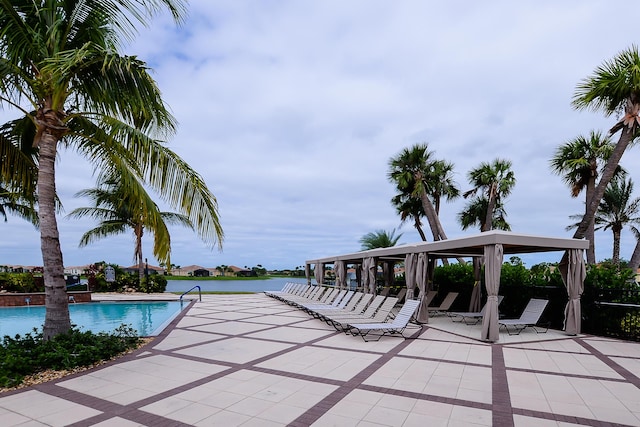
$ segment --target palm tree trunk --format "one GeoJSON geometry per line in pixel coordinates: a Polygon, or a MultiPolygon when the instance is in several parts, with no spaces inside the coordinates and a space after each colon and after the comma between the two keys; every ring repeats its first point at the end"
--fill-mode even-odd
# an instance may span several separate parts
{"type": "Polygon", "coordinates": [[[419,217],[416,217],[415,220],[414,225],[420,236],[422,240],[423,241],[427,241],[426,235],[425,235],[423,230],[421,226],[419,217]]]}
{"type": "Polygon", "coordinates": [[[432,203],[425,191],[421,191],[420,197],[423,207],[426,216],[433,236],[434,241],[443,240],[447,239],[446,235],[445,235],[439,220],[432,203]]]}
{"type": "Polygon", "coordinates": [[[587,230],[594,217],[607,186],[615,174],[621,158],[629,144],[634,138],[636,127],[626,127],[622,127],[620,138],[606,164],[594,193],[587,205],[585,214],[572,238],[580,239],[584,238],[587,230]]]}
{"type": "Polygon", "coordinates": [[[613,254],[612,261],[615,266],[619,269],[620,263],[620,247],[621,229],[615,228],[613,231],[613,254]]]}
{"type": "Polygon", "coordinates": [[[490,231],[493,225],[493,219],[496,201],[496,185],[497,185],[494,181],[490,186],[488,194],[487,210],[484,221],[481,228],[481,232],[490,231]]]}
{"type": "MultiPolygon", "coordinates": [[[[587,251],[587,263],[593,265],[596,263],[595,248],[595,215],[590,222],[585,232],[585,237],[589,242],[589,247],[587,251]]],[[[586,207],[589,201],[593,196],[595,189],[595,177],[592,173],[592,176],[587,184],[586,190],[585,209],[585,216],[586,214],[586,207]]]]}
{"type": "Polygon", "coordinates": [[[138,223],[135,227],[136,244],[135,251],[135,258],[137,262],[138,266],[139,281],[138,284],[141,285],[144,277],[143,254],[142,251],[142,242],[143,228],[138,223]]]}
{"type": "Polygon", "coordinates": [[[38,194],[38,214],[40,223],[41,247],[45,288],[45,303],[46,311],[43,332],[43,339],[48,340],[57,335],[68,332],[71,327],[64,271],[63,258],[60,243],[56,217],[55,194],[55,163],[58,138],[46,129],[36,142],[39,147],[39,166],[37,182],[38,194]]]}
{"type": "Polygon", "coordinates": [[[633,253],[629,262],[629,268],[633,271],[634,275],[637,274],[637,271],[640,266],[640,237],[639,239],[637,235],[636,237],[637,241],[633,253]]]}

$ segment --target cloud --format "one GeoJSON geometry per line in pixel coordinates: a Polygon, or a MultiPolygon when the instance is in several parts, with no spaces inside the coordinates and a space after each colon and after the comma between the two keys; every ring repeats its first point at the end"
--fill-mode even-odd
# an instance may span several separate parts
{"type": "MultiPolygon", "coordinates": [[[[395,193],[386,177],[389,158],[415,143],[427,142],[438,158],[454,162],[458,184],[468,190],[466,175],[471,168],[498,157],[511,160],[518,182],[505,207],[514,232],[570,237],[568,216],[583,210],[582,199],[571,199],[561,179],[551,173],[547,163],[558,145],[592,129],[608,130],[615,120],[598,113],[572,110],[570,103],[576,84],[636,38],[633,26],[602,18],[625,3],[591,1],[560,3],[551,1],[471,3],[458,1],[435,4],[431,2],[335,1],[311,2],[218,2],[191,0],[189,18],[183,27],[175,28],[167,16],[161,16],[126,49],[149,63],[167,102],[181,125],[175,138],[167,143],[201,174],[219,202],[222,225],[226,235],[223,252],[209,249],[186,229],[172,228],[173,262],[180,265],[263,265],[268,268],[296,267],[308,259],[359,250],[359,238],[370,231],[400,227],[400,221],[389,201],[395,193]]],[[[59,220],[66,265],[78,265],[100,260],[130,265],[133,251],[131,235],[109,238],[81,250],[76,247],[82,233],[94,225],[90,222],[59,220]]],[[[33,228],[15,217],[1,226],[0,264],[40,264],[39,239],[33,228]]],[[[74,192],[94,185],[89,163],[65,151],[58,165],[57,185],[67,211],[89,202],[72,198],[74,192]]],[[[466,201],[460,200],[442,206],[442,222],[449,237],[474,233],[460,230],[456,217],[466,201]]],[[[597,234],[598,259],[611,256],[611,236],[604,232],[597,234]]],[[[629,258],[635,244],[631,232],[624,232],[621,256],[629,258]]],[[[406,223],[401,242],[419,241],[418,234],[406,223]]],[[[633,165],[639,155],[636,147],[624,155],[622,164],[633,165]]],[[[145,240],[145,252],[151,261],[151,243],[145,240]]]]}

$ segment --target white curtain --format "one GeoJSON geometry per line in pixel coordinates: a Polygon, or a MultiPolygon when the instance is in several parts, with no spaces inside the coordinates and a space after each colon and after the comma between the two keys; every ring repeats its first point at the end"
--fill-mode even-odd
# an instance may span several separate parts
{"type": "Polygon", "coordinates": [[[484,247],[485,270],[485,284],[488,296],[482,327],[482,332],[481,339],[492,342],[498,341],[499,337],[498,310],[498,295],[499,289],[501,268],[503,261],[503,247],[500,243],[493,245],[488,245],[484,247]]]}
{"type": "Polygon", "coordinates": [[[421,302],[418,310],[417,321],[421,323],[428,323],[429,318],[427,302],[426,300],[429,271],[428,254],[424,253],[420,253],[417,258],[416,273],[416,280],[419,291],[419,298],[421,302]]]}
{"type": "Polygon", "coordinates": [[[574,249],[566,251],[559,266],[562,278],[566,286],[569,299],[565,311],[565,333],[572,335],[578,335],[581,331],[581,307],[580,298],[584,290],[584,281],[586,274],[586,269],[583,256],[583,250],[577,249],[574,249]]]}

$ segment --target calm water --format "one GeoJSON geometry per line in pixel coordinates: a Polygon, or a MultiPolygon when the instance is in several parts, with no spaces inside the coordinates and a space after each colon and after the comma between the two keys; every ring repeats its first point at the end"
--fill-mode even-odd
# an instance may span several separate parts
{"type": "Polygon", "coordinates": [[[256,292],[280,290],[286,283],[291,282],[307,283],[305,278],[273,278],[264,280],[231,280],[227,281],[211,280],[167,280],[166,292],[185,292],[196,285],[201,287],[201,291],[245,291],[256,292]]]}
{"type": "MultiPolygon", "coordinates": [[[[96,332],[111,332],[122,324],[126,324],[137,330],[139,336],[151,336],[156,335],[189,303],[177,301],[156,301],[152,302],[102,302],[69,304],[71,323],[77,325],[80,330],[96,332]]],[[[23,335],[32,331],[34,327],[41,329],[44,322],[45,312],[45,306],[28,306],[26,307],[0,307],[0,339],[7,335],[13,337],[17,334],[23,335]]]]}

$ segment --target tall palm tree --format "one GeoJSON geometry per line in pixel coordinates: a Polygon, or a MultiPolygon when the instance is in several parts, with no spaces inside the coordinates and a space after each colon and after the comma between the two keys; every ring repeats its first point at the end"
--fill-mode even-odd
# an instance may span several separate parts
{"type": "MultiPolygon", "coordinates": [[[[562,176],[563,180],[571,188],[571,197],[577,197],[584,189],[585,195],[585,209],[594,193],[599,172],[605,165],[613,149],[613,145],[610,139],[597,131],[591,131],[589,136],[579,136],[558,147],[550,161],[550,165],[553,172],[562,176]]],[[[587,263],[592,264],[596,263],[595,251],[594,222],[591,221],[585,233],[585,237],[591,242],[587,254],[587,263]]]]}
{"type": "MultiPolygon", "coordinates": [[[[480,192],[480,199],[486,199],[486,209],[484,213],[484,218],[481,223],[481,232],[492,230],[494,223],[494,217],[499,207],[504,211],[503,202],[503,198],[507,197],[511,192],[516,182],[515,175],[511,168],[512,165],[510,161],[501,159],[496,159],[492,162],[484,162],[478,167],[468,172],[468,181],[474,187],[463,194],[465,198],[476,195],[480,192]]],[[[475,200],[476,207],[485,205],[475,200]]]]}
{"type": "Polygon", "coordinates": [[[427,218],[434,240],[442,240],[447,238],[433,203],[429,195],[433,187],[433,152],[429,151],[427,144],[417,144],[412,147],[403,149],[397,156],[393,157],[389,160],[389,168],[388,177],[390,181],[394,183],[400,194],[412,197],[420,200],[423,208],[424,213],[427,218]]]}
{"type": "Polygon", "coordinates": [[[77,151],[95,164],[95,170],[109,174],[120,173],[125,180],[141,179],[174,208],[189,216],[199,234],[208,244],[220,246],[223,235],[218,219],[217,202],[199,175],[161,141],[174,133],[176,123],[162,100],[160,92],[145,63],[135,57],[119,55],[119,47],[136,34],[136,24],[145,25],[151,17],[166,7],[179,23],[185,12],[183,0],[152,0],[144,1],[94,0],[89,2],[81,0],[13,0],[0,2],[0,107],[9,107],[19,111],[30,125],[32,131],[20,133],[24,143],[31,134],[30,144],[38,151],[37,193],[46,297],[46,310],[43,337],[47,339],[70,330],[70,323],[56,213],[56,199],[55,162],[60,144],[77,151]]]}
{"type": "Polygon", "coordinates": [[[640,197],[632,198],[634,185],[632,180],[621,177],[617,177],[612,180],[606,190],[600,203],[599,209],[595,216],[595,230],[611,230],[613,234],[613,247],[612,262],[619,267],[620,261],[620,247],[621,233],[625,226],[636,224],[640,224],[640,197]]]}
{"type": "Polygon", "coordinates": [[[392,247],[396,245],[399,240],[402,236],[402,233],[396,236],[395,234],[396,230],[394,229],[390,232],[383,230],[378,230],[365,234],[359,241],[362,246],[361,250],[367,250],[379,248],[383,248],[392,247]]]}
{"type": "Polygon", "coordinates": [[[104,180],[99,187],[78,192],[76,197],[87,197],[93,200],[95,206],[76,208],[67,217],[76,218],[90,217],[99,221],[98,226],[84,233],[78,246],[84,247],[103,238],[124,233],[133,230],[135,244],[134,249],[134,260],[138,266],[139,280],[142,281],[144,274],[142,239],[145,229],[154,235],[153,254],[157,260],[171,268],[171,251],[170,236],[167,224],[176,224],[194,228],[188,216],[172,212],[161,212],[156,204],[138,181],[136,192],[124,186],[118,177],[111,177],[104,180]],[[134,198],[133,193],[143,196],[134,198]]]}
{"type": "Polygon", "coordinates": [[[637,137],[640,124],[640,56],[637,46],[633,46],[617,54],[613,59],[606,61],[594,71],[592,75],[586,78],[577,86],[572,103],[575,109],[589,109],[603,111],[607,117],[619,113],[623,113],[622,117],[609,131],[612,136],[620,131],[620,136],[606,163],[592,197],[588,201],[583,218],[575,232],[574,238],[583,238],[598,209],[601,200],[609,183],[613,178],[621,158],[629,144],[637,137]]]}
{"type": "MultiPolygon", "coordinates": [[[[488,207],[488,201],[486,197],[482,196],[477,196],[468,202],[464,209],[458,215],[458,220],[463,230],[465,230],[473,226],[477,226],[481,228],[481,231],[486,219],[486,215],[488,207]]],[[[501,202],[499,202],[496,206],[494,210],[491,229],[498,229],[507,231],[511,230],[510,226],[506,220],[506,212],[501,202]]]]}

